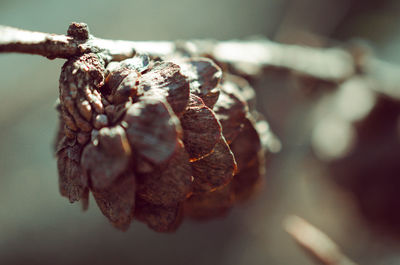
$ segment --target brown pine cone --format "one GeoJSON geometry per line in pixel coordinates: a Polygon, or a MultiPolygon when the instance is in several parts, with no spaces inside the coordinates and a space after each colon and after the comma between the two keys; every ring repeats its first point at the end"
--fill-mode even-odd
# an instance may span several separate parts
{"type": "Polygon", "coordinates": [[[317,122],[313,135],[313,148],[319,159],[324,162],[333,180],[342,188],[351,193],[351,197],[354,201],[363,218],[373,230],[400,238],[400,201],[398,197],[400,189],[400,166],[399,162],[400,152],[399,124],[400,116],[400,103],[398,98],[378,92],[374,82],[363,76],[357,76],[341,85],[337,91],[321,103],[325,107],[330,107],[325,115],[317,122]]]}
{"type": "Polygon", "coordinates": [[[170,62],[141,55],[119,62],[105,63],[99,55],[89,53],[68,60],[63,66],[60,81],[60,127],[56,142],[56,153],[58,161],[60,192],[72,202],[81,200],[87,208],[89,191],[91,191],[101,211],[115,227],[126,230],[133,219],[147,223],[149,227],[160,232],[174,231],[185,216],[201,219],[217,216],[225,213],[237,202],[248,198],[259,186],[263,172],[265,144],[276,140],[264,121],[256,121],[253,108],[254,92],[247,82],[238,77],[226,75],[223,78],[221,69],[210,59],[180,57],[170,62]],[[263,130],[261,139],[259,129],[263,130]]]}

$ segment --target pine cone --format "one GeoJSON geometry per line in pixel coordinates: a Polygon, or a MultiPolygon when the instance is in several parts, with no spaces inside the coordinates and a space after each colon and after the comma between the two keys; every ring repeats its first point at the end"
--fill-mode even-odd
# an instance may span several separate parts
{"type": "Polygon", "coordinates": [[[101,211],[115,227],[126,230],[133,219],[147,223],[149,227],[160,232],[174,231],[185,216],[201,219],[223,215],[237,202],[247,199],[259,186],[262,180],[265,159],[264,155],[265,147],[272,141],[276,141],[266,122],[254,116],[256,112],[252,109],[255,93],[245,80],[235,76],[223,75],[221,70],[211,59],[176,56],[172,62],[141,55],[119,62],[105,63],[99,55],[89,53],[70,59],[63,66],[60,81],[60,126],[56,141],[56,153],[58,161],[60,192],[72,202],[82,200],[84,207],[88,206],[88,196],[91,191],[101,211]],[[263,131],[262,139],[259,130],[263,131]]]}
{"type": "MultiPolygon", "coordinates": [[[[358,76],[344,83],[328,100],[332,101],[329,114],[319,121],[314,131],[313,147],[320,159],[324,161],[334,181],[341,187],[350,192],[361,214],[373,230],[386,233],[392,236],[400,237],[400,214],[397,210],[400,206],[398,195],[400,188],[400,165],[398,161],[400,156],[399,126],[400,106],[398,98],[376,92],[375,84],[369,79],[362,76],[358,76]]],[[[322,102],[326,108],[329,101],[322,102]]]]}

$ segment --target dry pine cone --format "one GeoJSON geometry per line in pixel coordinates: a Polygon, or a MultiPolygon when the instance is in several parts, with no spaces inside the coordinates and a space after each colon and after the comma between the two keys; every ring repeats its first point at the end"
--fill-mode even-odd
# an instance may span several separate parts
{"type": "Polygon", "coordinates": [[[327,114],[321,116],[314,129],[313,148],[317,156],[325,165],[332,179],[342,188],[349,192],[363,218],[373,230],[400,239],[400,214],[397,210],[400,206],[398,196],[400,185],[400,165],[398,161],[400,156],[400,140],[399,136],[400,104],[399,99],[393,95],[382,93],[380,88],[369,78],[359,75],[343,83],[338,89],[321,101],[321,106],[328,109],[327,114]]]}
{"type": "Polygon", "coordinates": [[[262,180],[265,158],[263,143],[271,142],[274,138],[266,122],[255,116],[255,111],[249,108],[254,100],[254,91],[245,80],[235,76],[223,75],[221,69],[211,59],[187,57],[177,54],[171,62],[141,54],[120,62],[106,63],[99,54],[88,53],[69,59],[63,66],[60,81],[60,126],[56,142],[56,152],[58,163],[60,192],[72,202],[81,200],[86,209],[90,190],[102,212],[114,226],[123,230],[127,229],[133,219],[140,220],[156,231],[163,232],[175,231],[185,216],[197,219],[204,219],[223,215],[237,202],[248,198],[256,189],[262,180]]]}

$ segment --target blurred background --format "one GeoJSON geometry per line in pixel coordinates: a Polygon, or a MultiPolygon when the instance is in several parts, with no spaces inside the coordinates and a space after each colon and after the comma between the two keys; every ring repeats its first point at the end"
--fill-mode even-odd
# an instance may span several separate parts
{"type": "MultiPolygon", "coordinates": [[[[187,221],[173,234],[158,234],[136,221],[126,233],[113,228],[93,203],[85,214],[78,205],[71,204],[59,194],[56,162],[51,149],[58,119],[53,105],[58,95],[58,80],[63,60],[50,60],[37,56],[14,54],[0,54],[0,264],[235,264],[312,264],[282,229],[282,222],[287,215],[296,214],[305,218],[328,234],[341,246],[345,253],[361,264],[400,264],[400,248],[395,234],[389,229],[381,229],[380,215],[368,212],[371,204],[381,207],[374,199],[362,204],[363,198],[355,187],[366,179],[384,179],[380,173],[398,177],[397,167],[381,172],[386,161],[399,159],[398,154],[389,148],[385,154],[390,154],[381,161],[356,156],[359,166],[353,170],[354,162],[327,163],[317,146],[314,139],[321,107],[325,112],[331,112],[330,105],[323,100],[332,100],[341,87],[326,90],[306,93],[293,83],[292,76],[278,71],[267,72],[262,78],[253,82],[258,94],[258,109],[266,115],[272,128],[282,141],[282,151],[272,157],[268,164],[266,187],[257,197],[245,204],[235,207],[227,217],[203,223],[187,221]],[[365,162],[377,166],[370,175],[359,173],[365,162]],[[350,185],[336,179],[348,175],[361,175],[350,185]],[[379,223],[378,229],[372,224],[379,223]]],[[[49,0],[25,1],[0,0],[0,24],[46,32],[64,34],[71,21],[86,22],[94,35],[102,38],[136,40],[164,40],[213,38],[218,40],[241,39],[257,35],[279,42],[312,46],[343,45],[353,39],[362,39],[379,59],[400,64],[400,1],[391,0],[372,1],[354,0],[215,0],[159,1],[143,0],[53,1],[49,0]]],[[[383,121],[383,125],[370,125],[396,132],[398,115],[392,119],[383,121]]],[[[400,187],[390,185],[394,198],[386,212],[395,213],[399,211],[396,194],[400,187]]],[[[381,113],[397,113],[397,101],[385,96],[382,100],[388,100],[394,107],[381,113]]],[[[372,133],[378,145],[388,134],[372,133]]],[[[362,121],[357,122],[354,131],[372,131],[361,126],[362,121]]],[[[400,226],[399,218],[382,226],[400,226]]],[[[365,196],[369,198],[376,184],[370,180],[370,191],[365,196]]],[[[392,148],[396,147],[398,139],[393,142],[386,143],[392,148]]],[[[384,190],[373,198],[380,198],[386,194],[384,190]]],[[[335,138],[339,144],[347,137],[335,138]]],[[[373,150],[373,146],[361,150],[373,150]]]]}

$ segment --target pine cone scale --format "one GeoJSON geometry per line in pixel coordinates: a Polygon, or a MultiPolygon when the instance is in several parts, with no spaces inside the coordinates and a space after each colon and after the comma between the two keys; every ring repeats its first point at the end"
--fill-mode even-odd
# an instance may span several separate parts
{"type": "Polygon", "coordinates": [[[183,141],[192,161],[196,160],[210,154],[221,137],[221,133],[222,131],[221,126],[212,110],[207,107],[200,98],[192,94],[189,105],[185,112],[180,119],[183,130],[183,141]]]}

